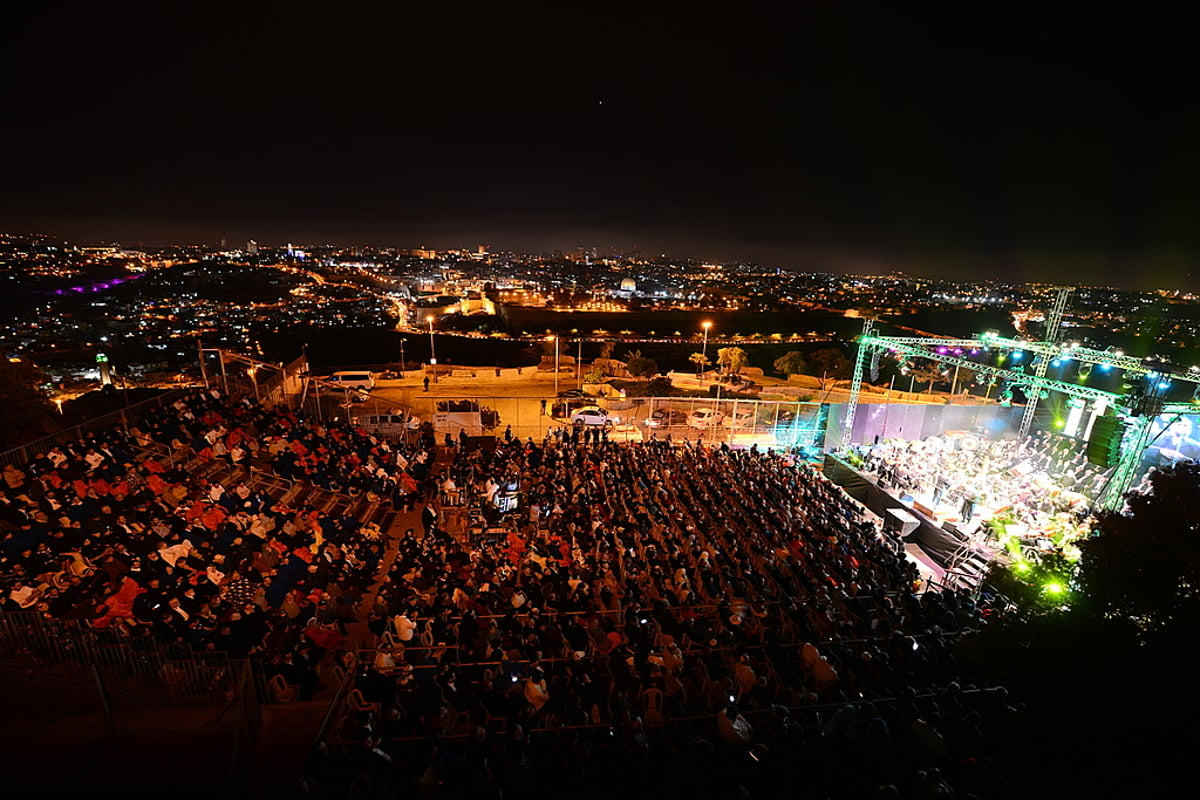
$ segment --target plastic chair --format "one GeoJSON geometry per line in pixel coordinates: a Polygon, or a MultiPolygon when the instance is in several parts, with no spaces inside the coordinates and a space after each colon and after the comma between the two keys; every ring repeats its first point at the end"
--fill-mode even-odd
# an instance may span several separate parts
{"type": "Polygon", "coordinates": [[[377,717],[381,712],[381,707],[379,703],[366,701],[359,689],[355,688],[350,691],[347,698],[347,706],[355,713],[361,713],[367,711],[372,711],[377,717]]]}
{"type": "Polygon", "coordinates": [[[329,676],[331,681],[334,686],[340,686],[346,675],[346,670],[337,664],[334,664],[329,667],[329,676]]]}
{"type": "Polygon", "coordinates": [[[298,696],[298,687],[287,682],[283,675],[278,674],[269,679],[268,686],[275,701],[281,703],[286,703],[294,701],[298,696]]]}
{"type": "Polygon", "coordinates": [[[642,709],[644,713],[644,718],[647,725],[661,725],[664,723],[663,708],[663,692],[657,688],[652,687],[644,690],[641,699],[642,709]]]}

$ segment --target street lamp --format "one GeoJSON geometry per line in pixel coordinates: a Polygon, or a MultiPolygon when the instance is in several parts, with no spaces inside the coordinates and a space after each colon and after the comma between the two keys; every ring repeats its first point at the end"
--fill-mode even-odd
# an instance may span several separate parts
{"type": "Polygon", "coordinates": [[[433,377],[435,384],[437,381],[437,373],[436,364],[437,364],[434,347],[434,335],[433,326],[434,316],[430,314],[425,317],[429,327],[430,345],[430,349],[431,353],[430,358],[430,364],[433,369],[433,377]]]}
{"type": "Polygon", "coordinates": [[[707,360],[706,355],[709,330],[712,325],[712,321],[707,321],[702,322],[703,334],[702,357],[702,368],[706,368],[707,364],[707,360]]]}
{"type": "Polygon", "coordinates": [[[546,341],[553,341],[555,346],[555,383],[554,387],[555,391],[555,396],[557,399],[559,386],[559,337],[552,335],[546,337],[546,341]]]}

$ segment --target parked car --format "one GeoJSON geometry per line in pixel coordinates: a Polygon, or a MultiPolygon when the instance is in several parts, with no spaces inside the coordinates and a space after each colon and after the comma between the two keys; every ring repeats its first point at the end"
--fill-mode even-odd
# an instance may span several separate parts
{"type": "Polygon", "coordinates": [[[688,420],[688,415],[684,412],[676,409],[664,408],[657,408],[645,422],[648,427],[656,428],[661,427],[667,427],[687,424],[688,420]]]}
{"type": "Polygon", "coordinates": [[[598,426],[611,427],[619,422],[619,417],[609,414],[604,410],[596,406],[585,406],[574,411],[569,419],[573,426],[598,426]]]}
{"type": "Polygon", "coordinates": [[[725,426],[734,429],[742,429],[754,427],[755,423],[755,413],[750,410],[738,409],[733,413],[725,416],[721,423],[725,426]]]}
{"type": "Polygon", "coordinates": [[[786,425],[791,426],[797,421],[797,415],[796,410],[784,408],[785,409],[780,409],[775,417],[775,425],[786,425]]]}
{"type": "Polygon", "coordinates": [[[701,408],[696,410],[688,417],[687,424],[691,427],[703,430],[719,426],[725,417],[724,413],[712,408],[701,408]]]}
{"type": "Polygon", "coordinates": [[[557,397],[561,398],[578,399],[594,399],[594,396],[580,389],[573,388],[558,392],[557,397]]]}
{"type": "Polygon", "coordinates": [[[374,388],[375,384],[371,371],[338,371],[323,379],[330,389],[341,389],[348,388],[363,391],[369,391],[374,388]]]}

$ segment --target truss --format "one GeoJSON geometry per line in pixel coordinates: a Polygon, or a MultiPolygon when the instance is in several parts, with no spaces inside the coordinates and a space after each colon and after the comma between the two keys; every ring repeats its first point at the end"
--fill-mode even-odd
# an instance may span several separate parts
{"type": "Polygon", "coordinates": [[[1002,337],[988,333],[969,339],[922,337],[886,337],[873,335],[870,320],[860,337],[843,428],[843,442],[850,443],[862,383],[864,366],[873,355],[887,351],[927,359],[939,364],[966,368],[992,379],[1006,381],[1024,390],[1027,400],[1020,430],[1022,437],[1029,432],[1040,396],[1053,392],[1112,407],[1125,426],[1119,462],[1099,501],[1105,508],[1118,509],[1136,474],[1144,450],[1148,446],[1154,418],[1161,414],[1193,414],[1199,411],[1193,402],[1166,402],[1154,396],[1162,390],[1115,392],[1046,377],[1046,371],[1052,359],[1070,360],[1122,370],[1126,378],[1148,378],[1150,387],[1159,379],[1195,384],[1200,392],[1200,370],[1194,367],[1184,371],[1158,361],[1134,358],[1113,350],[1101,351],[1052,340],[1060,326],[1069,290],[1061,290],[1047,319],[1048,341],[1029,341],[1002,337]],[[968,350],[991,352],[998,350],[1024,351],[1039,356],[1031,372],[977,361],[960,352],[968,350]],[[1156,401],[1147,405],[1148,395],[1156,401]]]}

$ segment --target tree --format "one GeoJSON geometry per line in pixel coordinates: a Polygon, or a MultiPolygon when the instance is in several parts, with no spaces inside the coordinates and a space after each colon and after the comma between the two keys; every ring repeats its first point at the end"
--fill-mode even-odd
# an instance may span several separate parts
{"type": "Polygon", "coordinates": [[[601,343],[599,353],[599,359],[610,359],[615,348],[615,342],[609,340],[601,343]]]}
{"type": "Polygon", "coordinates": [[[44,388],[48,378],[36,365],[24,358],[10,358],[0,350],[0,407],[5,410],[0,416],[0,449],[8,449],[28,442],[53,432],[58,427],[54,424],[53,407],[44,388]]]}
{"type": "Polygon", "coordinates": [[[1188,461],[1155,469],[1148,477],[1151,489],[1149,494],[1132,493],[1127,497],[1128,514],[1110,513],[1100,517],[1097,535],[1082,542],[1078,586],[1079,601],[1094,615],[1133,622],[1143,640],[1164,639],[1176,642],[1193,641],[1200,630],[1200,463],[1188,461]]]}
{"type": "Polygon", "coordinates": [[[788,377],[794,374],[803,374],[806,368],[806,361],[802,352],[798,351],[791,351],[776,359],[773,363],[774,370],[788,377]]]}
{"type": "Polygon", "coordinates": [[[722,348],[718,351],[718,356],[717,363],[726,374],[738,374],[748,361],[746,353],[742,348],[734,347],[722,348]]]}
{"type": "Polygon", "coordinates": [[[824,348],[812,352],[808,357],[808,367],[814,375],[821,375],[821,389],[825,390],[827,381],[849,378],[852,367],[851,363],[839,349],[833,348],[824,348]]]}
{"type": "Polygon", "coordinates": [[[710,362],[706,355],[702,353],[697,352],[689,355],[689,361],[693,363],[696,367],[697,375],[701,374],[710,362]]]}
{"type": "MultiPolygon", "coordinates": [[[[1013,769],[1013,785],[1031,796],[1110,796],[1110,788],[1126,776],[1129,763],[1182,763],[1194,755],[1194,721],[1179,709],[1198,707],[1200,690],[1194,679],[1194,653],[1200,618],[1200,464],[1185,462],[1149,473],[1150,492],[1129,494],[1126,512],[1100,514],[1094,535],[1082,541],[1074,578],[1066,583],[1051,573],[1048,583],[1030,575],[1039,565],[1019,576],[1025,588],[989,579],[988,586],[1022,605],[1020,613],[1004,612],[991,619],[973,647],[963,650],[964,660],[1004,678],[1005,686],[1027,703],[1029,713],[1012,732],[1011,741],[1029,740],[1053,729],[1058,746],[1052,752],[1028,751],[1029,758],[1013,769]],[[1095,730],[1112,731],[1105,750],[1121,756],[1096,759],[1095,730]],[[1060,770],[1062,763],[1087,764],[1087,769],[1060,770]],[[1070,676],[1067,680],[1051,680],[1046,676],[1070,676]]],[[[1138,781],[1139,796],[1171,796],[1175,776],[1149,769],[1138,781]]]]}
{"type": "Polygon", "coordinates": [[[977,383],[978,379],[977,373],[974,369],[959,366],[954,368],[952,372],[952,380],[955,384],[951,390],[960,389],[965,393],[967,388],[977,383]]]}
{"type": "Polygon", "coordinates": [[[644,357],[639,350],[634,350],[626,353],[625,358],[626,369],[631,376],[636,377],[649,377],[657,374],[659,370],[657,362],[652,359],[644,357]]]}
{"type": "Polygon", "coordinates": [[[926,384],[928,389],[932,392],[933,385],[944,380],[944,377],[940,368],[936,362],[928,361],[924,361],[919,365],[910,371],[909,376],[917,383],[922,384],[926,384]]]}

